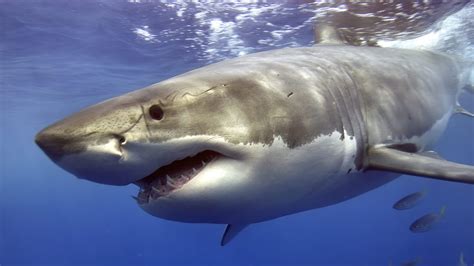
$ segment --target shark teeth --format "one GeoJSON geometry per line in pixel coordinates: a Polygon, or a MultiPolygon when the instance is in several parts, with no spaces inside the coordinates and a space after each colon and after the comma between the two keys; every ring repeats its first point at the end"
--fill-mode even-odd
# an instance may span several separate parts
{"type": "Polygon", "coordinates": [[[178,188],[178,185],[174,183],[173,179],[171,179],[171,178],[167,176],[167,183],[170,187],[174,188],[178,188]]]}
{"type": "Polygon", "coordinates": [[[163,166],[150,175],[134,183],[140,187],[140,191],[135,199],[140,205],[145,204],[160,197],[168,195],[173,191],[182,187],[193,178],[199,174],[210,162],[221,156],[219,153],[211,151],[204,151],[194,156],[185,158],[185,159],[175,161],[169,165],[163,166]]]}

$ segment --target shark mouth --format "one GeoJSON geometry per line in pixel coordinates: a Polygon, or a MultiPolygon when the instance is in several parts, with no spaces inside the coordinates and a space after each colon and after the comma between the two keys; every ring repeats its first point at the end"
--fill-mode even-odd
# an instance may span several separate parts
{"type": "Polygon", "coordinates": [[[174,161],[170,164],[161,167],[149,175],[133,183],[141,187],[136,198],[134,197],[140,205],[146,204],[150,201],[169,194],[173,191],[180,188],[196,176],[210,163],[216,160],[224,155],[217,152],[209,150],[205,150],[191,157],[187,157],[183,159],[174,161]]]}

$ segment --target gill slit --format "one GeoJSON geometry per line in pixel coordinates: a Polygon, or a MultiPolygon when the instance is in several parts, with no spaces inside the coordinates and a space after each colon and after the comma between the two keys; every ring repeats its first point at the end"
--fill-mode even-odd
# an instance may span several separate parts
{"type": "Polygon", "coordinates": [[[358,132],[354,131],[354,137],[356,138],[357,148],[355,164],[359,171],[367,165],[366,151],[368,147],[369,143],[369,135],[367,131],[367,107],[366,102],[364,98],[364,91],[361,89],[359,89],[359,84],[353,75],[349,71],[346,67],[344,71],[349,79],[348,81],[350,85],[351,83],[353,89],[350,89],[351,86],[347,87],[348,92],[351,97],[349,97],[354,107],[352,111],[355,116],[355,120],[351,121],[358,132]]]}

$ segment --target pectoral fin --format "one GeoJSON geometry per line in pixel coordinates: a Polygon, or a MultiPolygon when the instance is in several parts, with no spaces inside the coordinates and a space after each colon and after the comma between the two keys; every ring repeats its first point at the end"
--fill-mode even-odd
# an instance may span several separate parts
{"type": "Polygon", "coordinates": [[[394,172],[405,174],[414,175],[455,182],[474,184],[474,166],[460,164],[444,160],[431,155],[420,153],[414,153],[402,151],[388,147],[374,147],[369,149],[368,154],[368,166],[367,170],[378,170],[394,172]]]}
{"type": "Polygon", "coordinates": [[[247,224],[228,224],[225,230],[221,240],[221,246],[223,246],[230,242],[235,236],[247,226],[247,224]]]}
{"type": "Polygon", "coordinates": [[[446,161],[446,160],[439,155],[439,154],[434,151],[427,151],[419,153],[418,154],[432,158],[441,160],[446,161]]]}

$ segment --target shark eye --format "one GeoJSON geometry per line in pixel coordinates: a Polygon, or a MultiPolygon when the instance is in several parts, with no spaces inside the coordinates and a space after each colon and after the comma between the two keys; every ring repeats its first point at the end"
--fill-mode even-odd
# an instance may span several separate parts
{"type": "Polygon", "coordinates": [[[149,109],[149,113],[151,117],[155,120],[161,120],[163,118],[164,114],[163,110],[162,109],[159,105],[152,105],[149,109]]]}

